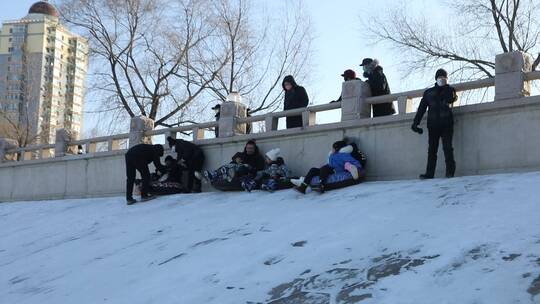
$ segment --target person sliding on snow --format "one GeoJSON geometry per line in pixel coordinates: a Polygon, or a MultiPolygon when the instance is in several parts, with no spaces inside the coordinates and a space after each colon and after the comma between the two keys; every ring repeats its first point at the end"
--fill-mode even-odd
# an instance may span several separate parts
{"type": "Polygon", "coordinates": [[[272,192],[278,189],[280,182],[286,182],[290,177],[290,172],[285,164],[283,159],[280,155],[280,148],[269,150],[265,155],[265,159],[267,167],[265,170],[257,172],[257,174],[254,178],[247,174],[243,179],[241,184],[243,189],[250,192],[258,186],[263,190],[272,192]]]}
{"type": "Polygon", "coordinates": [[[206,179],[211,182],[215,182],[219,180],[225,180],[229,182],[233,180],[235,176],[239,176],[244,175],[253,170],[249,165],[244,163],[244,153],[238,152],[234,154],[230,163],[222,166],[216,170],[212,171],[207,170],[203,173],[206,179]]]}
{"type": "Polygon", "coordinates": [[[454,159],[452,142],[453,134],[453,122],[452,104],[458,99],[454,88],[448,85],[448,73],[443,69],[438,69],[435,76],[436,83],[433,87],[425,91],[419,106],[411,129],[415,132],[422,134],[424,129],[418,127],[427,108],[429,108],[428,112],[427,125],[429,136],[429,143],[427,167],[425,173],[420,175],[420,179],[430,179],[434,178],[437,160],[437,155],[439,144],[439,140],[442,139],[443,148],[446,164],[446,177],[451,178],[455,176],[456,164],[454,159]]]}
{"type": "Polygon", "coordinates": [[[148,165],[149,163],[153,162],[156,169],[157,170],[162,173],[166,173],[166,168],[161,164],[160,159],[164,154],[164,150],[162,145],[139,144],[130,148],[125,155],[126,171],[127,180],[126,183],[126,196],[127,204],[131,205],[137,202],[133,197],[133,189],[136,175],[136,171],[139,171],[142,179],[141,192],[141,197],[142,201],[147,201],[156,198],[150,194],[150,185],[151,177],[148,165]]]}
{"type": "Polygon", "coordinates": [[[360,177],[361,173],[359,169],[363,171],[361,163],[350,154],[353,152],[353,147],[344,141],[337,141],[332,146],[332,150],[329,155],[328,164],[318,168],[311,168],[304,178],[302,183],[294,189],[303,194],[305,194],[312,180],[315,176],[319,176],[320,182],[319,191],[323,193],[327,179],[331,174],[349,171],[353,178],[356,180],[360,177]]]}

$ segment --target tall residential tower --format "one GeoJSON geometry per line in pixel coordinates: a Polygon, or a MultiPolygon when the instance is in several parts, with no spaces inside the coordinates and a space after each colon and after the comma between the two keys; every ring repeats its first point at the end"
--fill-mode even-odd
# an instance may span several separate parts
{"type": "Polygon", "coordinates": [[[6,119],[18,122],[20,128],[27,128],[31,136],[39,136],[36,143],[53,143],[56,129],[64,128],[79,136],[82,130],[84,97],[88,62],[88,44],[86,39],[70,32],[59,20],[57,9],[46,1],[41,1],[32,5],[27,16],[19,20],[3,22],[0,34],[0,115],[0,137],[15,137],[9,132],[10,127],[6,119]]]}

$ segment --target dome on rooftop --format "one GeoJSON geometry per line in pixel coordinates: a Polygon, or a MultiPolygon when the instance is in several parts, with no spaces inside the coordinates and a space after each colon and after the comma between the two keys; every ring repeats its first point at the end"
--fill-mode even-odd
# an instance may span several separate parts
{"type": "Polygon", "coordinates": [[[52,16],[56,17],[60,17],[59,16],[58,12],[54,6],[46,1],[40,1],[35,3],[31,6],[29,10],[29,14],[43,14],[52,16]]]}

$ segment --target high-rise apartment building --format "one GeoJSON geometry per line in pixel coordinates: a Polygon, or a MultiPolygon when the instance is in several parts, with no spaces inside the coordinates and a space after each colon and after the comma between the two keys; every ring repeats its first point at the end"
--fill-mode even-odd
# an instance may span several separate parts
{"type": "Polygon", "coordinates": [[[32,5],[27,16],[19,20],[3,22],[0,34],[0,112],[0,137],[10,137],[9,131],[10,127],[6,119],[19,122],[19,128],[27,128],[32,137],[38,135],[36,143],[54,143],[56,129],[64,128],[74,132],[77,136],[81,134],[83,123],[83,109],[88,60],[88,45],[87,40],[69,31],[59,20],[57,9],[46,1],[41,1],[32,5]]]}

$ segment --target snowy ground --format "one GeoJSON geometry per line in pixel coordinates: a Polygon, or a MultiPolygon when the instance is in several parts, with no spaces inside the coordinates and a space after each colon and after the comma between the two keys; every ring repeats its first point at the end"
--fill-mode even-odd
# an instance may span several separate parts
{"type": "Polygon", "coordinates": [[[121,198],[9,203],[0,204],[0,302],[8,304],[21,303],[186,303],[190,304],[289,303],[540,303],[540,172],[437,180],[369,183],[320,195],[313,193],[303,196],[291,190],[274,193],[208,193],[197,195],[179,195],[127,207],[121,198]]]}

